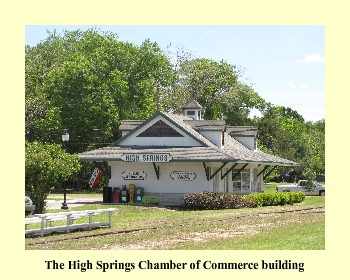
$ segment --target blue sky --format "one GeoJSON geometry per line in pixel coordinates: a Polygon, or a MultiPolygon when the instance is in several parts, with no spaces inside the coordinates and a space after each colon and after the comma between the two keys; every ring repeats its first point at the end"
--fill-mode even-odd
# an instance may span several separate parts
{"type": "MultiPolygon", "coordinates": [[[[138,45],[147,39],[157,42],[163,50],[171,43],[174,46],[182,46],[196,57],[202,57],[218,61],[223,59],[229,63],[244,69],[244,78],[261,97],[272,104],[290,107],[302,115],[306,121],[316,121],[325,118],[325,28],[321,25],[248,25],[244,26],[240,25],[178,25],[168,26],[122,25],[106,26],[94,26],[102,31],[110,31],[117,34],[120,40],[131,42],[138,45]]],[[[93,26],[43,25],[27,25],[25,29],[25,44],[34,46],[41,41],[46,39],[48,35],[47,30],[60,33],[64,30],[85,30],[93,26]]]]}

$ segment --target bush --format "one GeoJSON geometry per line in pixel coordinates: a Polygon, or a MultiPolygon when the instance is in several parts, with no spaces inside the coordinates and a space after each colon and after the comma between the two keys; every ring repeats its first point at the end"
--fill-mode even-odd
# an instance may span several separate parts
{"type": "Polygon", "coordinates": [[[250,198],[255,201],[256,207],[271,206],[283,205],[290,204],[290,205],[304,201],[305,197],[305,194],[301,192],[277,192],[275,193],[269,193],[249,194],[244,196],[245,200],[246,198],[250,198]]]}
{"type": "Polygon", "coordinates": [[[183,198],[182,207],[189,209],[198,210],[212,210],[219,209],[246,208],[255,207],[255,201],[249,197],[245,198],[241,196],[227,193],[211,192],[203,192],[201,193],[197,193],[185,194],[183,198]]]}
{"type": "Polygon", "coordinates": [[[78,157],[65,152],[60,145],[54,144],[45,144],[37,142],[25,142],[25,191],[27,195],[29,195],[36,207],[35,213],[44,213],[45,211],[46,204],[45,200],[50,192],[51,188],[72,177],[72,175],[79,171],[80,165],[78,157]]]}
{"type": "Polygon", "coordinates": [[[250,194],[242,196],[233,194],[226,193],[212,192],[204,192],[198,193],[185,194],[183,198],[182,207],[185,208],[195,210],[205,210],[228,209],[249,208],[269,206],[285,205],[288,204],[290,205],[304,201],[305,197],[305,194],[301,192],[286,192],[266,193],[262,193],[250,194]]]}

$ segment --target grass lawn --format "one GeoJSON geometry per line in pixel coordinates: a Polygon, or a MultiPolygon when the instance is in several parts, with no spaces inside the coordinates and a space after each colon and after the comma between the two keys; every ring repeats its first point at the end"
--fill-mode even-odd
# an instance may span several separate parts
{"type": "Polygon", "coordinates": [[[194,249],[198,250],[202,249],[223,250],[299,250],[325,250],[325,227],[322,221],[309,222],[309,223],[273,228],[262,228],[258,234],[247,236],[238,236],[234,238],[228,238],[224,241],[220,240],[215,240],[207,242],[204,244],[189,244],[177,246],[176,249],[194,249]]]}
{"type": "MultiPolygon", "coordinates": [[[[67,200],[71,199],[84,198],[101,198],[103,197],[103,193],[102,190],[98,189],[96,190],[76,191],[71,190],[67,190],[67,200]]],[[[48,197],[47,199],[50,200],[62,200],[63,198],[63,190],[59,191],[52,191],[48,197]]]]}
{"type": "MultiPolygon", "coordinates": [[[[25,237],[25,250],[146,250],[233,250],[325,250],[325,197],[315,196],[308,196],[303,203],[293,205],[256,208],[248,209],[234,209],[203,211],[186,211],[161,207],[117,205],[99,205],[91,204],[77,207],[73,210],[83,210],[114,207],[118,208],[112,219],[112,228],[101,228],[90,231],[86,230],[75,231],[68,233],[54,233],[40,237],[25,237]]],[[[94,220],[107,220],[107,214],[103,214],[94,218],[94,220]]],[[[60,213],[61,209],[47,211],[60,213]]],[[[269,186],[272,191],[275,186],[269,186]]]]}

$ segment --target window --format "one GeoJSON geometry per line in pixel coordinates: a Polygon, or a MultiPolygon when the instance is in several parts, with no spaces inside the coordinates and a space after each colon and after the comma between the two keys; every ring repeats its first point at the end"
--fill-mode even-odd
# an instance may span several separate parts
{"type": "MultiPolygon", "coordinates": [[[[244,170],[237,176],[236,176],[232,182],[233,184],[233,192],[240,193],[248,193],[250,189],[250,175],[249,168],[248,170],[244,170]]],[[[233,174],[236,174],[239,170],[237,169],[233,169],[233,174]]]]}
{"type": "Polygon", "coordinates": [[[187,111],[187,115],[195,115],[195,111],[187,111]]]}

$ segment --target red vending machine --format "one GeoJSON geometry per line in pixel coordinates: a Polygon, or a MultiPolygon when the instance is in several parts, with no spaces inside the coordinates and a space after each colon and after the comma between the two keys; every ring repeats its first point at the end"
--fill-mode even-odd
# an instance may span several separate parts
{"type": "Polygon", "coordinates": [[[114,203],[119,203],[120,201],[120,188],[118,187],[114,187],[113,194],[114,192],[114,203]]]}

